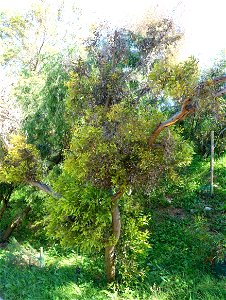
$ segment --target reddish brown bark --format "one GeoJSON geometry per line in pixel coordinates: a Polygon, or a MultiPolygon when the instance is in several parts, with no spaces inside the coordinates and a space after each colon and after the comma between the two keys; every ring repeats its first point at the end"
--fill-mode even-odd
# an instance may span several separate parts
{"type": "MultiPolygon", "coordinates": [[[[160,133],[166,128],[185,118],[190,114],[195,111],[196,108],[194,104],[192,104],[192,99],[188,98],[186,98],[183,102],[181,108],[182,109],[167,120],[158,124],[150,136],[148,142],[149,147],[153,147],[156,140],[160,133]]],[[[198,85],[196,89],[196,91],[200,91],[205,85],[215,85],[221,83],[226,82],[226,75],[222,75],[224,76],[214,78],[210,81],[204,82],[198,85]]],[[[226,88],[224,88],[214,94],[213,97],[219,97],[226,94],[226,88]]]]}
{"type": "Polygon", "coordinates": [[[154,144],[154,143],[161,132],[162,131],[167,127],[168,127],[176,123],[176,122],[185,118],[190,114],[195,111],[195,107],[191,104],[191,100],[190,98],[186,98],[183,103],[180,111],[175,114],[167,120],[158,124],[155,129],[152,133],[148,141],[149,148],[150,146],[151,148],[154,144]]]}
{"type": "Polygon", "coordinates": [[[111,202],[111,206],[112,226],[112,235],[113,237],[111,242],[105,248],[105,258],[106,272],[107,282],[112,282],[115,280],[116,272],[116,254],[115,249],[121,234],[121,223],[120,212],[118,202],[120,198],[123,194],[123,191],[119,191],[119,192],[112,196],[111,202]]]}

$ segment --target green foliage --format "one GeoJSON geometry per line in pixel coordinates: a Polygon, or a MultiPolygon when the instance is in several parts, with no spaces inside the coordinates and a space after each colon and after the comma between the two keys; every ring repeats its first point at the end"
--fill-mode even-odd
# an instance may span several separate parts
{"type": "MultiPolygon", "coordinates": [[[[71,134],[70,147],[65,153],[61,174],[54,184],[55,179],[51,182],[63,197],[60,201],[48,199],[46,208],[50,215],[46,220],[48,233],[66,245],[76,245],[86,250],[95,249],[100,250],[112,239],[111,218],[111,196],[121,190],[125,192],[130,189],[149,193],[159,182],[163,175],[168,178],[175,177],[177,169],[186,165],[190,162],[193,154],[192,147],[182,139],[179,130],[164,131],[158,138],[159,147],[150,149],[148,145],[148,139],[156,126],[165,116],[161,108],[142,102],[143,90],[138,88],[144,80],[144,75],[147,70],[147,66],[152,64],[158,48],[164,58],[168,48],[166,41],[174,43],[178,37],[170,23],[165,19],[161,25],[157,22],[150,25],[143,34],[122,30],[114,32],[94,32],[94,38],[87,41],[86,54],[75,62],[67,84],[68,94],[66,115],[71,128],[71,134]],[[162,37],[160,41],[160,31],[162,37]]],[[[128,270],[135,273],[140,267],[135,258],[142,257],[141,252],[145,257],[145,246],[147,238],[147,232],[141,230],[145,222],[145,216],[141,216],[134,213],[125,213],[122,231],[127,239],[122,241],[127,245],[123,249],[126,254],[128,264],[121,268],[122,273],[129,277],[128,270]],[[134,236],[139,236],[142,241],[139,245],[134,236]]],[[[129,212],[130,202],[129,198],[124,199],[122,212],[129,212]]],[[[152,92],[148,87],[147,93],[152,96],[152,92]]]]}
{"type": "Polygon", "coordinates": [[[210,153],[210,135],[211,131],[214,131],[215,137],[215,153],[220,155],[224,154],[225,150],[225,122],[226,100],[225,96],[219,97],[214,97],[213,94],[223,88],[222,83],[215,86],[208,85],[208,79],[210,83],[212,78],[220,77],[225,74],[226,62],[224,58],[214,64],[212,68],[203,71],[201,75],[201,81],[206,82],[203,88],[203,91],[200,91],[199,99],[196,104],[198,108],[192,118],[187,118],[184,122],[183,126],[184,130],[184,136],[194,142],[196,154],[197,153],[208,156],[210,153]]]}
{"type": "Polygon", "coordinates": [[[146,259],[151,246],[149,242],[150,236],[151,234],[149,230],[150,215],[142,212],[142,194],[133,194],[131,195],[125,195],[121,202],[120,209],[122,213],[122,232],[121,237],[119,243],[117,254],[118,270],[118,280],[121,284],[138,283],[142,282],[145,278],[146,259]]]}
{"type": "Polygon", "coordinates": [[[111,221],[109,208],[110,204],[110,195],[85,183],[82,187],[77,184],[69,174],[67,176],[65,175],[60,176],[56,183],[56,187],[61,191],[63,198],[57,200],[50,198],[46,200],[46,207],[48,212],[48,216],[45,222],[48,234],[60,240],[63,245],[77,247],[78,247],[88,252],[95,250],[102,250],[105,242],[105,237],[109,230],[109,225],[111,221]]]}
{"type": "Polygon", "coordinates": [[[13,60],[17,57],[21,50],[18,44],[18,40],[23,39],[25,31],[28,29],[30,24],[21,16],[18,15],[14,16],[8,16],[4,13],[1,13],[0,18],[0,31],[1,43],[3,43],[3,45],[1,44],[3,50],[1,56],[1,63],[5,64],[13,60]],[[9,39],[14,41],[14,45],[10,43],[9,45],[8,43],[9,39]]]}
{"type": "Polygon", "coordinates": [[[99,107],[94,111],[87,111],[84,117],[74,128],[70,149],[67,154],[64,164],[64,170],[80,182],[90,181],[93,185],[108,189],[122,187],[128,188],[128,187],[148,189],[158,180],[162,172],[170,172],[174,166],[183,166],[191,161],[192,148],[187,144],[182,142],[181,137],[175,132],[165,132],[159,139],[165,146],[165,150],[161,149],[148,149],[147,141],[151,131],[162,115],[160,112],[155,114],[150,113],[146,110],[137,110],[129,108],[122,104],[116,104],[110,108],[105,115],[105,108],[99,107]]]}
{"type": "Polygon", "coordinates": [[[181,63],[176,63],[169,60],[161,60],[155,63],[148,77],[150,81],[150,86],[157,90],[161,91],[164,90],[166,97],[171,97],[175,99],[180,99],[183,97],[188,97],[194,95],[194,89],[197,85],[199,77],[199,73],[198,64],[197,60],[193,57],[192,57],[181,63]]]}
{"type": "Polygon", "coordinates": [[[151,280],[142,283],[133,288],[122,284],[118,287],[108,286],[103,286],[104,282],[101,273],[101,269],[98,262],[89,257],[81,256],[74,252],[69,251],[66,253],[54,247],[48,249],[44,249],[45,260],[46,264],[44,268],[36,266],[29,266],[29,262],[25,260],[27,264],[20,265],[21,255],[26,247],[31,253],[38,251],[28,244],[22,245],[17,244],[17,249],[14,253],[14,264],[10,263],[12,257],[8,249],[0,251],[0,295],[5,299],[32,299],[36,300],[43,299],[55,299],[70,300],[75,299],[88,300],[92,299],[101,300],[111,300],[115,299],[120,300],[179,300],[183,299],[187,300],[206,299],[215,300],[213,299],[221,300],[225,299],[225,281],[217,279],[207,273],[194,271],[190,274],[182,273],[163,276],[162,285],[153,284],[151,280]],[[76,272],[80,267],[80,275],[76,272]]]}
{"type": "Polygon", "coordinates": [[[45,258],[46,266],[42,268],[34,265],[29,266],[29,259],[22,261],[27,263],[20,263],[25,251],[26,255],[31,252],[35,252],[39,256],[38,252],[29,245],[19,245],[15,242],[11,242],[11,246],[16,243],[17,247],[16,252],[14,249],[14,264],[11,264],[12,258],[12,254],[9,252],[10,248],[6,250],[1,250],[0,257],[0,279],[0,294],[6,299],[66,299],[92,299],[93,296],[96,299],[106,299],[106,289],[102,290],[94,285],[96,284],[90,280],[90,273],[92,273],[98,268],[95,268],[95,263],[86,257],[82,257],[72,252],[64,256],[54,253],[54,248],[44,252],[45,258]],[[81,268],[81,272],[79,275],[75,272],[79,266],[81,268]],[[15,278],[19,278],[20,280],[15,281],[15,278]]]}
{"type": "Polygon", "coordinates": [[[65,83],[68,79],[67,73],[64,67],[63,59],[61,55],[54,55],[56,56],[47,57],[43,63],[42,74],[26,71],[21,76],[15,92],[18,100],[22,106],[24,114],[22,128],[28,138],[28,142],[36,146],[40,153],[43,159],[47,160],[49,165],[61,160],[60,156],[64,147],[66,147],[69,133],[69,129],[65,115],[65,98],[67,93],[67,89],[65,83]]]}
{"type": "MultiPolygon", "coordinates": [[[[153,115],[144,114],[140,111],[133,110],[121,104],[116,104],[111,107],[105,115],[103,107],[97,107],[95,111],[87,111],[85,115],[74,127],[70,148],[66,154],[61,174],[57,180],[52,181],[56,190],[64,197],[59,200],[51,199],[47,200],[47,209],[49,216],[46,221],[49,234],[60,240],[65,245],[75,245],[87,250],[96,248],[101,249],[106,243],[111,224],[110,205],[110,198],[115,191],[120,188],[127,189],[142,190],[149,192],[161,177],[162,172],[169,177],[176,176],[174,169],[181,167],[190,162],[192,149],[189,145],[181,142],[181,137],[175,132],[171,132],[169,136],[163,135],[162,140],[166,140],[166,146],[168,151],[147,149],[147,140],[150,128],[153,127],[153,115]]],[[[133,238],[136,234],[145,242],[139,244],[145,246],[146,232],[139,232],[143,219],[136,215],[125,213],[125,223],[122,230],[128,231],[125,235],[129,240],[122,240],[132,248],[137,246],[133,238]]],[[[129,211],[130,199],[126,198],[122,213],[129,211]]],[[[133,254],[133,258],[142,250],[137,248],[133,254]]]]}
{"type": "Polygon", "coordinates": [[[42,173],[42,168],[38,152],[33,145],[26,143],[26,139],[23,136],[15,135],[11,139],[11,144],[6,155],[4,157],[0,163],[0,181],[8,183],[17,183],[26,182],[30,180],[34,180],[40,178],[42,173]]]}
{"type": "Polygon", "coordinates": [[[205,266],[205,261],[211,253],[213,242],[211,236],[206,229],[207,223],[206,225],[207,220],[201,216],[194,216],[194,218],[190,220],[180,220],[180,217],[171,218],[163,214],[154,218],[154,222],[152,230],[153,233],[151,241],[153,245],[152,249],[150,250],[149,263],[153,270],[160,267],[171,273],[181,271],[187,268],[191,273],[193,269],[198,268],[202,269],[208,266],[205,266]]]}
{"type": "MultiPolygon", "coordinates": [[[[0,33],[4,47],[0,61],[6,64],[15,63],[15,67],[22,70],[14,93],[23,110],[22,129],[27,138],[14,136],[8,151],[1,140],[0,149],[0,180],[1,212],[7,199],[8,208],[1,221],[1,229],[7,228],[9,223],[24,207],[29,206],[32,210],[29,217],[22,224],[22,230],[14,233],[22,241],[26,238],[37,245],[48,245],[59,241],[64,248],[71,247],[92,255],[92,260],[80,257],[74,253],[66,257],[55,257],[56,248],[46,253],[46,267],[39,270],[35,250],[27,244],[22,246],[13,240],[6,251],[0,251],[0,290],[5,298],[15,299],[224,299],[223,281],[218,281],[212,276],[208,260],[216,256],[220,265],[225,254],[225,205],[222,200],[225,194],[225,161],[217,162],[215,169],[216,181],[215,196],[212,200],[208,195],[208,163],[194,161],[190,168],[184,169],[192,160],[194,139],[198,150],[202,144],[207,145],[208,129],[222,127],[225,98],[211,99],[213,90],[209,80],[197,92],[196,87],[200,76],[196,59],[190,58],[182,63],[175,63],[170,52],[180,37],[171,20],[164,19],[151,22],[140,31],[97,29],[85,44],[84,55],[71,62],[70,50],[60,54],[51,54],[53,44],[46,46],[45,41],[58,34],[51,34],[50,17],[46,8],[39,6],[26,16],[15,16],[11,17],[1,14],[0,33]],[[118,272],[118,285],[103,289],[103,265],[101,252],[106,245],[116,244],[112,232],[111,206],[115,195],[118,191],[125,193],[118,201],[122,223],[121,236],[117,245],[118,272]],[[185,121],[182,126],[162,131],[153,147],[148,147],[148,139],[158,124],[169,117],[185,97],[190,97],[200,110],[205,112],[205,120],[201,122],[200,114],[195,116],[192,124],[185,121]],[[30,181],[40,180],[43,176],[43,164],[47,175],[46,179],[61,196],[58,200],[43,195],[26,185],[30,181]],[[209,212],[203,209],[209,204],[214,210],[209,212]],[[15,277],[21,278],[16,284],[15,277]],[[150,207],[153,215],[150,219],[150,207]]],[[[218,130],[218,143],[223,144],[218,130]]],[[[221,67],[215,75],[223,73],[221,67]]],[[[61,9],[56,16],[61,18],[61,9]]]]}
{"type": "Polygon", "coordinates": [[[47,1],[37,0],[32,3],[31,8],[20,13],[10,12],[11,13],[0,12],[0,44],[1,48],[0,63],[10,67],[9,71],[17,74],[24,68],[31,70],[29,71],[39,72],[42,67],[43,59],[45,59],[46,54],[52,54],[63,52],[63,49],[66,49],[75,44],[75,27],[78,23],[78,11],[73,10],[74,16],[71,18],[68,17],[68,13],[63,3],[55,3],[54,7],[47,1]],[[67,36],[62,29],[62,28],[67,26],[67,36]],[[64,43],[61,42],[63,38],[64,43]]]}

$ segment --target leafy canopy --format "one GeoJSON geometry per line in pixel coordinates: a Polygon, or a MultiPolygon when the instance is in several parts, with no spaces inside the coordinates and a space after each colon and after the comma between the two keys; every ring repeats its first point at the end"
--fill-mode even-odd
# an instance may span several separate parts
{"type": "MultiPolygon", "coordinates": [[[[155,127],[165,116],[163,107],[165,102],[155,104],[156,93],[151,87],[152,83],[148,75],[152,70],[156,70],[156,65],[168,57],[173,45],[178,39],[178,34],[169,20],[163,20],[159,22],[154,22],[148,25],[145,32],[134,32],[124,29],[113,32],[105,31],[95,31],[93,37],[87,41],[84,56],[75,61],[67,84],[68,92],[68,97],[66,101],[66,116],[71,128],[70,148],[66,151],[61,174],[57,179],[53,176],[53,184],[63,197],[56,203],[54,199],[49,199],[46,204],[49,212],[47,223],[48,232],[61,240],[64,244],[77,245],[85,249],[96,248],[100,250],[111,237],[111,197],[120,190],[129,192],[129,190],[149,193],[162,177],[176,178],[176,168],[184,166],[190,162],[193,152],[191,146],[184,141],[179,131],[175,130],[164,131],[158,139],[159,147],[149,148],[148,139],[155,127]]],[[[129,212],[127,218],[125,214],[124,224],[133,224],[130,229],[135,233],[139,231],[142,223],[142,216],[139,222],[134,223],[134,219],[129,217],[129,212]]],[[[196,62],[188,62],[187,78],[194,76],[190,69],[196,69],[196,62]]],[[[175,70],[175,76],[182,73],[183,65],[177,67],[169,64],[170,68],[175,70]]],[[[130,201],[124,201],[125,211],[129,211],[130,201]]],[[[125,235],[132,238],[135,234],[129,233],[129,226],[123,228],[128,231],[125,235]]],[[[163,87],[158,90],[158,95],[162,95],[163,87]]],[[[144,244],[147,237],[144,232],[143,239],[144,244]]],[[[171,83],[171,91],[176,87],[171,83]]]]}

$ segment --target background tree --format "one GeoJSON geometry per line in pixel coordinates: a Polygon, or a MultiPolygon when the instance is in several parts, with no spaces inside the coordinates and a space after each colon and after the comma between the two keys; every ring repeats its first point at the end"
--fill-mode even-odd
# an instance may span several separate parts
{"type": "Polygon", "coordinates": [[[42,159],[45,160],[47,167],[50,167],[58,163],[62,160],[62,154],[67,145],[70,133],[69,132],[69,125],[67,121],[64,117],[65,113],[65,99],[67,95],[67,90],[66,83],[69,77],[68,73],[70,69],[66,65],[67,63],[62,55],[58,54],[59,55],[47,56],[44,61],[41,74],[25,71],[21,75],[15,91],[15,95],[21,107],[23,112],[21,128],[27,137],[28,143],[34,144],[40,152],[42,159]]]}
{"type": "Polygon", "coordinates": [[[0,43],[2,49],[1,56],[1,64],[4,66],[9,66],[12,72],[19,74],[22,68],[35,72],[40,72],[42,65],[42,60],[45,59],[45,54],[48,53],[55,54],[69,48],[76,41],[76,31],[79,27],[78,22],[79,12],[73,6],[71,7],[66,6],[63,1],[58,1],[53,4],[39,0],[32,4],[32,8],[22,14],[9,14],[2,11],[0,15],[0,33],[1,39],[0,43]],[[66,30],[62,31],[62,27],[66,27],[66,30]],[[72,14],[68,14],[70,10],[72,14]],[[61,43],[63,39],[65,43],[61,43]]]}
{"type": "MultiPolygon", "coordinates": [[[[26,151],[26,147],[24,143],[19,143],[21,149],[15,148],[15,144],[10,145],[12,134],[16,134],[21,135],[21,129],[26,137],[27,144],[32,143],[40,152],[43,162],[39,162],[45,170],[45,173],[62,159],[63,148],[66,147],[66,123],[63,117],[64,113],[64,104],[63,100],[67,89],[63,84],[67,77],[66,71],[70,55],[74,55],[73,51],[62,54],[70,48],[70,42],[75,47],[76,34],[74,30],[78,24],[78,11],[73,7],[70,16],[67,11],[69,7],[60,2],[54,3],[54,7],[42,1],[36,1],[31,10],[18,15],[1,12],[0,23],[0,27],[1,67],[4,71],[5,77],[2,81],[2,86],[0,106],[0,121],[1,147],[1,167],[6,166],[4,158],[5,155],[10,155],[12,148],[17,153],[26,151]],[[62,25],[68,23],[68,30],[62,31],[62,25]],[[65,43],[61,44],[63,38],[65,43]]],[[[21,194],[24,195],[22,191],[25,181],[29,180],[33,183],[34,176],[29,178],[23,172],[27,173],[23,167],[16,175],[12,177],[10,182],[14,181],[16,189],[15,192],[21,189],[21,194]]],[[[8,199],[11,204],[6,206],[12,211],[12,215],[20,215],[20,207],[21,201],[18,199],[18,206],[13,199],[8,199]]],[[[13,168],[19,170],[20,166],[18,160],[10,170],[13,172],[13,168]]],[[[9,182],[10,179],[2,177],[3,182],[9,182]]],[[[8,222],[10,219],[10,212],[7,212],[8,222]]],[[[6,209],[2,201],[2,211],[6,209]]],[[[47,186],[43,184],[38,186],[44,188],[47,186]]],[[[41,176],[35,177],[40,179],[44,174],[43,172],[41,176]]]]}
{"type": "MultiPolygon", "coordinates": [[[[225,135],[226,131],[223,129],[226,127],[225,120],[226,103],[225,99],[225,95],[223,92],[222,96],[217,97],[213,97],[208,101],[207,101],[205,109],[202,107],[195,112],[191,118],[185,120],[183,126],[184,130],[184,134],[187,138],[191,139],[194,143],[196,152],[202,155],[206,156],[210,154],[210,132],[213,130],[215,133],[216,138],[215,149],[215,154],[220,154],[224,153],[225,149],[225,135]]],[[[203,71],[201,76],[204,82],[207,79],[211,81],[214,78],[219,77],[221,78],[225,73],[225,59],[221,59],[218,61],[216,61],[212,68],[203,71]]],[[[225,85],[217,84],[214,89],[216,93],[222,89],[224,90],[225,85]]]]}

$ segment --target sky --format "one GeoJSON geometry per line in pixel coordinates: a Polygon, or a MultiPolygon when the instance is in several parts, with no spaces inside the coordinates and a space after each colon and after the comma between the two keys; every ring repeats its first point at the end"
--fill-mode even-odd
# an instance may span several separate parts
{"type": "MultiPolygon", "coordinates": [[[[226,0],[164,0],[65,0],[65,5],[73,3],[82,9],[82,19],[84,23],[90,24],[100,21],[107,20],[114,24],[127,24],[138,21],[149,11],[154,12],[158,14],[172,17],[177,25],[181,27],[184,32],[184,36],[183,45],[180,54],[180,59],[186,59],[186,57],[193,55],[198,58],[202,66],[209,66],[213,64],[213,59],[220,56],[220,53],[226,57],[226,28],[225,24],[226,14],[226,0]]],[[[0,0],[0,9],[6,9],[20,12],[27,9],[31,4],[32,0],[0,0]]],[[[57,0],[48,1],[53,4],[57,2],[57,0]]]]}

